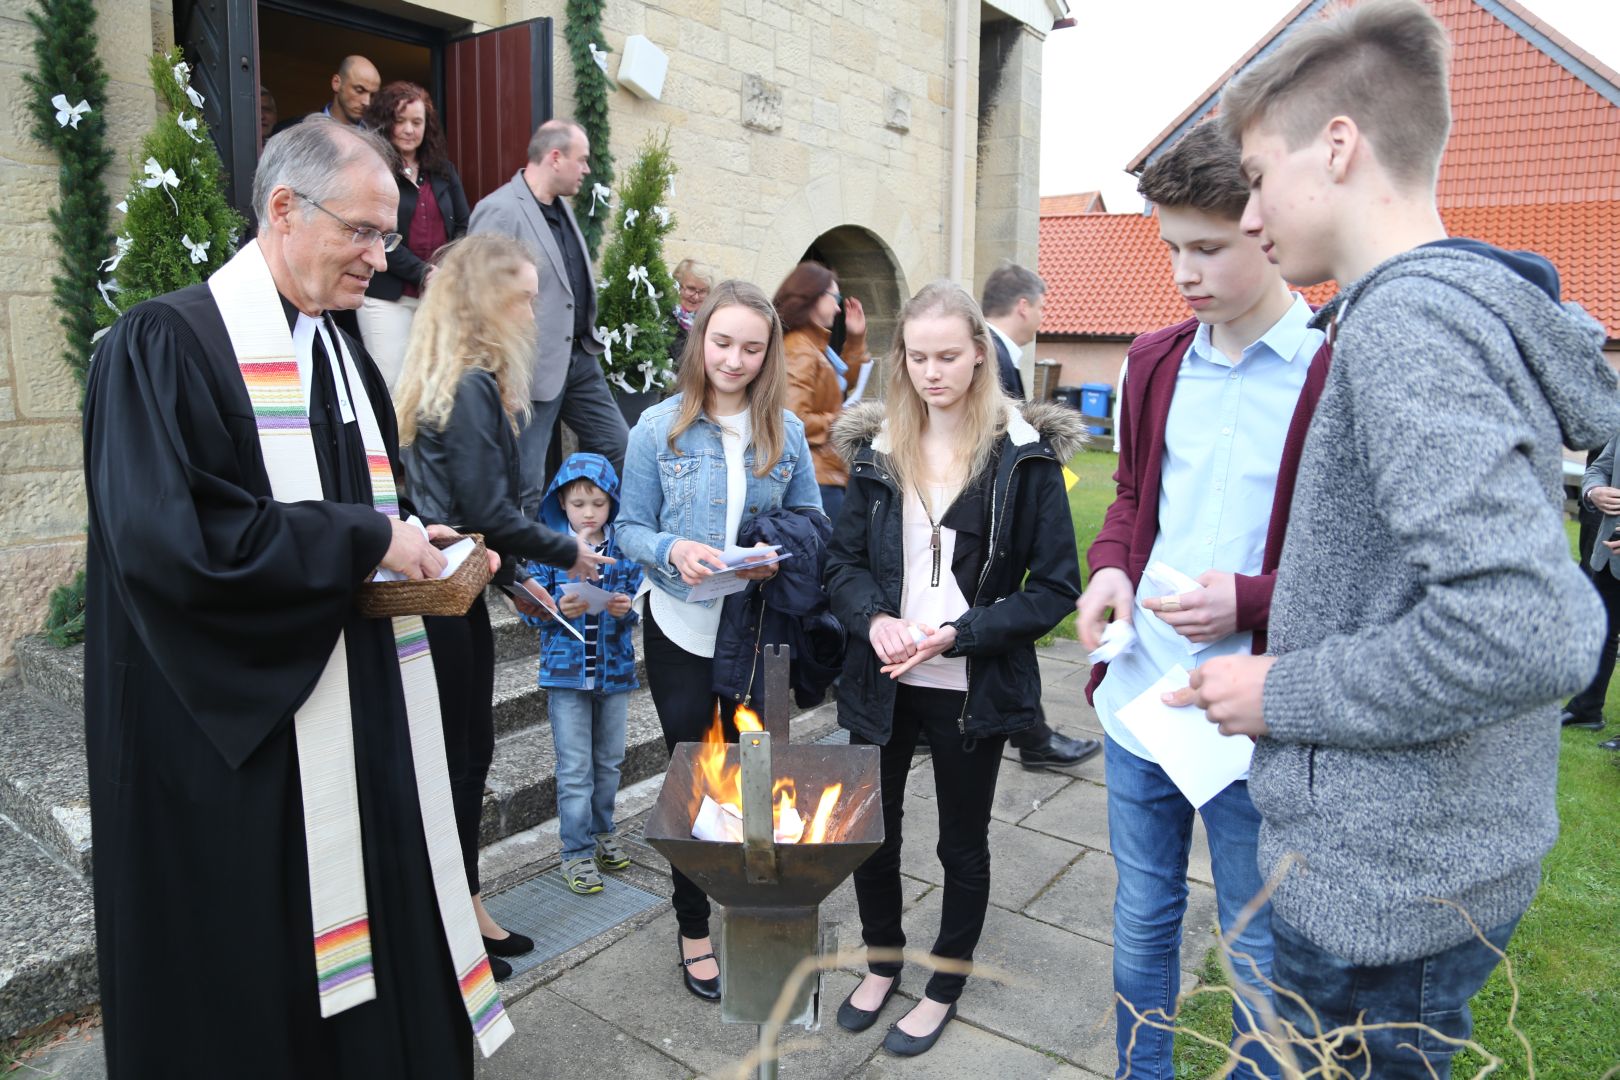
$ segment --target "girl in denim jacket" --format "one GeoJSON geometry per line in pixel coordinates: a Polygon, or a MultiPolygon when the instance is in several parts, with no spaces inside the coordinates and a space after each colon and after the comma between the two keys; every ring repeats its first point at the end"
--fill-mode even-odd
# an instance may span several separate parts
{"type": "MultiPolygon", "coordinates": [[[[750,518],[780,508],[822,510],[802,422],[782,407],[786,382],[781,324],[772,305],[756,285],[726,280],[715,287],[696,315],[680,365],[675,395],[644,412],[628,438],[617,535],[625,557],[643,566],[646,576],[636,599],[644,618],[644,651],[648,682],[669,751],[682,741],[699,741],[718,709],[729,741],[738,738],[730,707],[713,692],[712,667],[721,600],[690,601],[690,590],[723,564],[720,557],[750,518]]],[[[704,1000],[719,1001],[719,979],[709,935],[709,902],[699,887],[672,868],[680,963],[686,987],[704,1000]]],[[[764,579],[775,575],[775,566],[738,571],[743,578],[764,579]]]]}

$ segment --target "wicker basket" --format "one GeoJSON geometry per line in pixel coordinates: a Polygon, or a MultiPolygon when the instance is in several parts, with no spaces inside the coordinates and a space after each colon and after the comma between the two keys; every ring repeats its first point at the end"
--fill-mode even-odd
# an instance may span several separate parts
{"type": "MultiPolygon", "coordinates": [[[[463,616],[491,579],[485,545],[481,533],[465,534],[475,540],[475,549],[448,578],[428,580],[384,581],[367,580],[359,590],[357,605],[361,615],[378,618],[413,615],[463,616]]],[[[460,541],[462,536],[432,540],[436,547],[444,548],[460,541]]]]}

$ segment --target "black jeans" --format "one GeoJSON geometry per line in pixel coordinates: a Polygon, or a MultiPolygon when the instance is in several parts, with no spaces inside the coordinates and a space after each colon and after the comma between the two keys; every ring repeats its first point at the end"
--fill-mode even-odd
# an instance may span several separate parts
{"type": "MultiPolygon", "coordinates": [[[[901,867],[903,800],[919,727],[925,728],[932,752],[940,837],[936,850],[945,874],[940,927],[931,952],[941,957],[970,962],[983,928],[990,889],[989,821],[1005,737],[964,740],[955,726],[966,694],[901,684],[897,688],[890,740],[881,749],[881,795],[885,832],[885,842],[853,873],[865,944],[870,948],[903,948],[901,867]]],[[[926,995],[937,1002],[952,1003],[960,997],[967,975],[935,972],[927,984],[926,995]]],[[[871,973],[889,978],[900,973],[902,963],[876,960],[868,965],[871,973]]],[[[851,744],[868,745],[870,741],[852,732],[851,744]]]]}
{"type": "MultiPolygon", "coordinates": [[[[652,598],[649,594],[645,607],[643,647],[649,688],[661,724],[667,749],[672,754],[678,742],[699,742],[712,723],[717,705],[720,709],[726,740],[735,743],[738,737],[733,718],[734,704],[723,702],[713,691],[713,658],[690,653],[668,639],[652,616],[652,598]]],[[[672,865],[673,903],[682,937],[700,939],[709,936],[710,902],[702,889],[672,865]]]]}
{"type": "Polygon", "coordinates": [[[481,593],[463,617],[425,616],[424,623],[433,661],[439,698],[453,808],[469,890],[476,895],[481,891],[478,873],[479,834],[484,788],[493,755],[493,721],[494,643],[486,605],[481,593]]]}
{"type": "Polygon", "coordinates": [[[1616,663],[1616,652],[1620,645],[1620,581],[1610,567],[1591,573],[1591,579],[1604,603],[1607,624],[1603,650],[1597,674],[1587,688],[1570,700],[1566,709],[1581,720],[1602,721],[1604,717],[1604,704],[1616,663]]]}
{"type": "MultiPolygon", "coordinates": [[[[1421,1024],[1450,1038],[1469,1039],[1473,1027],[1469,1002],[1499,962],[1499,955],[1476,938],[1437,954],[1384,966],[1357,966],[1317,946],[1273,912],[1271,926],[1275,944],[1272,980],[1286,992],[1274,995],[1278,1014],[1308,1038],[1362,1021],[1366,1024],[1421,1024]],[[1294,994],[1308,1003],[1315,1017],[1300,1006],[1294,994]]],[[[1445,1080],[1457,1048],[1425,1031],[1393,1027],[1365,1032],[1364,1042],[1351,1037],[1338,1051],[1351,1073],[1387,1080],[1445,1080]]],[[[1504,951],[1518,922],[1518,918],[1483,934],[1498,949],[1504,951]]]]}

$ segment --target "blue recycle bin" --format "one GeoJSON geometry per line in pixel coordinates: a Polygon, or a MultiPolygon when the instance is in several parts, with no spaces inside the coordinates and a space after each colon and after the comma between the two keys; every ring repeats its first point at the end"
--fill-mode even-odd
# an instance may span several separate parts
{"type": "MultiPolygon", "coordinates": [[[[1085,383],[1080,387],[1081,411],[1086,416],[1101,418],[1111,417],[1111,401],[1114,390],[1110,384],[1102,383],[1085,383]]],[[[1091,434],[1100,435],[1107,434],[1108,428],[1101,426],[1092,425],[1087,428],[1091,434]]]]}

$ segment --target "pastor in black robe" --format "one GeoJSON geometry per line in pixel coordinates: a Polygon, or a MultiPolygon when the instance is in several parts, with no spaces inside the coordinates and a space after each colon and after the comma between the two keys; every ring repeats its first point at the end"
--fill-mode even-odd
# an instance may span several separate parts
{"type": "MultiPolygon", "coordinates": [[[[404,700],[390,621],[357,616],[354,595],[391,543],[390,522],[374,508],[358,424],[342,424],[330,363],[312,364],[311,428],[325,500],[285,503],[272,499],[250,401],[217,307],[205,284],[142,303],[119,319],[92,362],[84,415],[85,465],[89,507],[85,700],[94,846],[94,895],[107,1059],[111,1078],[445,1078],[472,1076],[472,1036],[440,922],[420,815],[404,700]],[[301,790],[292,719],[326,665],[340,631],[345,635],[377,999],[323,1020],[319,1015],[301,790]]],[[[398,473],[397,429],[386,384],[357,341],[347,341],[364,386],[398,473]]]]}

